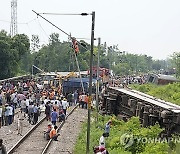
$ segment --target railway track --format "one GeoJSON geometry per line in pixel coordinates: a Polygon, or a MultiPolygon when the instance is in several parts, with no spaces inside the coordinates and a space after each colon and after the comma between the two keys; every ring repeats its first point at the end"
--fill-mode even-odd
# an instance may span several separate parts
{"type": "MultiPolygon", "coordinates": [[[[23,153],[30,154],[34,153],[37,154],[45,154],[49,147],[52,141],[52,140],[47,141],[44,137],[43,138],[44,133],[43,131],[47,129],[48,122],[46,120],[44,116],[36,125],[32,128],[16,143],[8,152],[8,154],[25,154],[23,153]]],[[[77,106],[73,107],[71,111],[67,114],[66,119],[70,116],[77,107],[79,105],[75,105],[77,106]]],[[[64,121],[60,123],[57,123],[58,126],[59,124],[58,131],[63,127],[63,126],[65,122],[64,121]]]]}

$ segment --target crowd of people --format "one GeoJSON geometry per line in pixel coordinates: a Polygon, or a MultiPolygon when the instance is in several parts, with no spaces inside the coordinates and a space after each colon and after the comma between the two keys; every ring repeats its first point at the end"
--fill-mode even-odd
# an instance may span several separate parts
{"type": "Polygon", "coordinates": [[[47,132],[46,130],[44,134],[47,140],[52,139],[56,141],[57,141],[57,137],[60,135],[56,133],[58,132],[54,130],[56,130],[57,129],[56,124],[57,121],[64,121],[66,116],[68,107],[73,105],[77,105],[77,103],[79,103],[79,107],[86,109],[87,109],[88,99],[88,95],[82,92],[78,92],[78,90],[75,90],[73,93],[71,92],[67,94],[65,95],[67,96],[61,96],[61,98],[59,99],[54,100],[50,100],[50,99],[46,97],[44,101],[45,105],[45,110],[46,118],[47,120],[51,120],[51,122],[52,123],[48,124],[47,132]],[[54,101],[54,103],[51,102],[54,101]],[[52,104],[54,105],[51,105],[52,104]]]}
{"type": "Polygon", "coordinates": [[[111,86],[126,87],[130,84],[143,84],[147,82],[147,75],[142,75],[138,76],[134,75],[127,75],[129,76],[124,76],[118,77],[118,76],[113,79],[111,85],[111,86]]]}
{"type": "Polygon", "coordinates": [[[43,86],[40,81],[30,80],[23,80],[25,81],[13,82],[9,81],[1,83],[0,88],[0,127],[7,126],[11,125],[14,121],[15,114],[17,114],[17,134],[23,136],[23,121],[25,120],[29,121],[29,123],[33,125],[38,122],[38,118],[42,110],[45,110],[46,120],[51,122],[50,123],[46,132],[45,130],[45,135],[46,139],[52,139],[56,141],[58,136],[57,131],[57,121],[61,122],[65,120],[67,112],[68,107],[79,103],[79,107],[87,108],[88,100],[88,94],[83,93],[77,90],[69,93],[64,96],[58,88],[53,88],[49,86],[43,86]]]}
{"type": "MultiPolygon", "coordinates": [[[[34,125],[38,122],[38,118],[42,110],[45,110],[46,120],[50,122],[47,129],[44,133],[44,135],[47,140],[52,139],[56,141],[59,135],[57,132],[57,121],[61,122],[66,119],[67,110],[69,106],[75,105],[79,102],[79,107],[87,109],[88,103],[88,93],[84,93],[77,90],[69,93],[64,96],[61,92],[61,90],[57,88],[53,88],[49,86],[43,86],[40,81],[31,80],[27,80],[21,81],[15,83],[11,82],[3,82],[0,86],[0,128],[3,126],[7,126],[13,124],[15,112],[17,115],[18,121],[17,125],[18,135],[23,135],[23,121],[25,120],[29,121],[29,123],[34,125]]],[[[110,127],[111,121],[106,124],[104,132],[100,138],[99,142],[99,146],[94,149],[94,153],[102,152],[103,154],[107,154],[108,152],[105,147],[105,138],[109,136],[110,127]]]]}
{"type": "MultiPolygon", "coordinates": [[[[79,101],[79,97],[81,97],[77,90],[76,92],[67,94],[66,97],[62,95],[61,91],[59,89],[48,86],[44,87],[41,83],[41,82],[33,80],[27,80],[23,81],[15,82],[7,81],[0,84],[0,128],[3,126],[8,126],[12,124],[14,120],[14,115],[17,114],[18,121],[18,134],[22,135],[22,124],[23,120],[27,119],[31,124],[36,124],[38,120],[38,118],[43,108],[45,109],[46,118],[47,120],[51,120],[52,124],[55,125],[57,120],[62,121],[60,120],[65,120],[66,112],[67,108],[73,104],[75,104],[76,105],[79,101]],[[20,126],[21,128],[20,130],[19,128],[20,126]]],[[[84,101],[84,96],[82,96],[82,107],[83,106],[85,99],[84,101]]]]}

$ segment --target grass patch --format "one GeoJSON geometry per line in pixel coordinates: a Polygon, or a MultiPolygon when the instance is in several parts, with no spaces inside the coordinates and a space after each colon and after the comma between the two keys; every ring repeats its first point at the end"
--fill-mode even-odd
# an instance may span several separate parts
{"type": "MultiPolygon", "coordinates": [[[[110,116],[104,116],[104,117],[99,115],[99,119],[98,124],[95,120],[95,114],[96,113],[92,112],[91,117],[91,122],[90,143],[90,153],[93,154],[93,147],[99,145],[99,139],[104,131],[104,127],[106,122],[111,119],[112,120],[112,124],[109,137],[105,139],[106,148],[110,154],[163,154],[179,154],[179,144],[176,144],[174,148],[168,143],[146,143],[138,141],[137,138],[139,139],[148,138],[158,138],[160,133],[164,130],[157,124],[156,125],[145,128],[141,127],[141,125],[138,117],[133,117],[127,122],[122,121],[118,120],[114,117],[110,116]],[[133,142],[128,148],[126,145],[129,141],[127,137],[127,139],[121,137],[125,134],[127,134],[133,136],[133,142]],[[123,138],[126,143],[122,142],[123,138]]],[[[86,145],[87,123],[86,121],[83,125],[81,133],[80,133],[74,149],[74,154],[85,154],[86,152],[86,145]]]]}
{"type": "MultiPolygon", "coordinates": [[[[90,153],[93,154],[93,147],[99,145],[99,139],[102,135],[103,131],[104,133],[104,128],[105,124],[108,120],[112,118],[111,116],[100,116],[99,114],[99,119],[98,124],[95,120],[95,114],[96,113],[92,112],[91,117],[91,123],[90,140],[90,153]]],[[[86,153],[86,149],[87,131],[87,122],[85,122],[82,127],[82,129],[81,133],[80,133],[74,149],[74,154],[84,154],[86,153]]],[[[117,136],[119,141],[119,130],[112,127],[111,126],[110,137],[106,138],[106,144],[107,150],[108,150],[110,154],[131,154],[128,152],[123,151],[125,150],[115,149],[111,150],[110,147],[112,143],[112,139],[113,140],[115,141],[117,138],[117,136]],[[116,139],[115,137],[116,135],[116,139]]]]}
{"type": "Polygon", "coordinates": [[[136,84],[128,85],[133,89],[135,89],[144,93],[146,93],[150,95],[158,98],[163,100],[171,102],[175,104],[180,105],[180,82],[176,83],[165,85],[146,84],[140,85],[136,84]]]}

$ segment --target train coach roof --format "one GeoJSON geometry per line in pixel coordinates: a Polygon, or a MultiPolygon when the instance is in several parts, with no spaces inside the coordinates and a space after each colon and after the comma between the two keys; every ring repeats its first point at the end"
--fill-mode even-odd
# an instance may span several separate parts
{"type": "Polygon", "coordinates": [[[14,80],[23,79],[23,78],[30,77],[30,75],[22,75],[24,76],[19,76],[6,79],[2,80],[0,80],[0,83],[14,80]]]}
{"type": "Polygon", "coordinates": [[[176,79],[176,77],[170,75],[158,74],[154,74],[151,76],[155,76],[159,79],[173,81],[178,81],[180,80],[176,79]]]}
{"type": "Polygon", "coordinates": [[[157,99],[149,95],[133,90],[130,90],[122,88],[114,87],[109,87],[112,89],[116,90],[120,92],[131,96],[137,98],[146,102],[148,102],[157,106],[159,106],[163,108],[174,112],[175,113],[180,113],[180,106],[177,105],[172,103],[163,101],[164,100],[157,99]]]}
{"type": "MultiPolygon", "coordinates": [[[[81,82],[81,79],[79,78],[70,78],[66,81],[64,82],[81,82]]],[[[82,78],[82,82],[89,82],[89,78],[82,78]]],[[[94,79],[92,79],[92,82],[96,82],[96,80],[94,79]]]]}

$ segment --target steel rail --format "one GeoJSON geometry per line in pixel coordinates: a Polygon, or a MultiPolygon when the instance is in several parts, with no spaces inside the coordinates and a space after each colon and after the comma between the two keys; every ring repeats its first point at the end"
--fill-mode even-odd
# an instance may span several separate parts
{"type": "Polygon", "coordinates": [[[45,115],[38,123],[27,132],[26,133],[12,148],[6,153],[8,154],[12,154],[20,145],[20,144],[24,143],[22,142],[25,141],[26,138],[30,136],[29,135],[43,122],[46,118],[45,115]]]}
{"type": "MultiPolygon", "coordinates": [[[[27,132],[26,133],[11,149],[7,152],[7,154],[11,154],[25,141],[34,131],[39,125],[43,123],[43,121],[47,118],[44,116],[40,121],[27,132]]],[[[44,154],[48,149],[52,141],[52,139],[50,139],[47,144],[46,143],[44,150],[43,148],[42,154],[44,154]]],[[[67,114],[66,119],[69,117],[78,106],[78,104],[67,114]]],[[[63,126],[65,122],[64,120],[63,122],[61,122],[57,130],[59,133],[59,131],[63,126]]]]}
{"type": "MultiPolygon", "coordinates": [[[[53,140],[51,138],[45,147],[41,154],[45,154],[47,151],[50,145],[53,140]]],[[[69,117],[78,106],[80,104],[78,104],[67,114],[66,119],[69,117]]],[[[59,132],[65,123],[65,121],[63,121],[59,126],[57,130],[57,132],[59,132]]]]}

